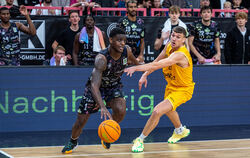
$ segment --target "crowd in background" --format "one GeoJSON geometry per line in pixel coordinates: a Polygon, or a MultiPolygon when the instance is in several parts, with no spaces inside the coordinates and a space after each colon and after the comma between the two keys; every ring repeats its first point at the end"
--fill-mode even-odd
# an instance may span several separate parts
{"type": "MultiPolygon", "coordinates": [[[[172,5],[176,5],[180,7],[181,8],[200,8],[201,6],[209,4],[213,9],[249,9],[250,7],[250,1],[248,0],[212,0],[214,1],[206,0],[137,0],[137,4],[138,8],[146,8],[147,10],[147,14],[150,15],[150,9],[153,8],[168,8],[172,6],[172,5]]],[[[112,7],[113,8],[117,7],[118,8],[126,8],[125,4],[129,0],[0,0],[0,5],[3,6],[10,6],[14,7],[23,5],[27,6],[31,6],[58,7],[79,7],[85,10],[88,8],[112,7]]],[[[31,13],[34,15],[60,15],[59,10],[57,11],[49,10],[40,10],[36,11],[36,10],[31,13]]],[[[224,13],[220,16],[226,17],[230,16],[224,13]]]]}
{"type": "MultiPolygon", "coordinates": [[[[20,65],[20,61],[19,57],[20,51],[15,50],[20,48],[20,41],[16,38],[11,38],[17,35],[18,30],[33,35],[34,28],[30,28],[31,22],[27,28],[17,23],[12,23],[8,20],[12,17],[20,15],[25,15],[27,19],[30,19],[26,12],[30,12],[31,15],[62,15],[62,10],[44,9],[40,9],[24,10],[23,5],[27,6],[58,7],[80,7],[85,14],[87,14],[87,8],[93,8],[110,7],[127,8],[127,14],[124,13],[119,22],[119,27],[123,28],[127,34],[128,43],[139,62],[144,63],[143,55],[144,47],[144,24],[142,19],[137,17],[136,8],[147,8],[147,15],[150,16],[151,8],[169,8],[168,16],[171,17],[164,23],[164,28],[160,28],[154,45],[156,50],[162,50],[171,37],[171,32],[174,27],[181,26],[185,28],[189,34],[187,39],[186,44],[192,55],[195,64],[221,64],[220,39],[220,29],[215,21],[211,21],[212,13],[212,9],[225,9],[216,16],[222,17],[234,17],[236,21],[236,26],[232,31],[228,32],[225,45],[225,56],[227,64],[250,64],[250,33],[246,26],[248,15],[244,12],[237,13],[226,11],[231,9],[240,10],[246,10],[250,8],[250,0],[222,0],[218,1],[202,0],[137,0],[71,0],[0,0],[1,6],[6,6],[10,7],[9,12],[10,16],[6,18],[8,11],[3,9],[0,13],[1,17],[0,31],[1,35],[0,38],[1,42],[0,55],[0,65],[20,65]],[[189,28],[178,18],[181,16],[199,16],[202,20],[195,21],[189,28]],[[202,10],[194,14],[182,12],[179,8],[199,8],[202,10]]],[[[54,52],[52,58],[45,61],[43,65],[93,65],[94,58],[99,51],[105,47],[103,42],[107,38],[103,32],[95,26],[95,20],[93,16],[86,16],[84,20],[84,27],[79,29],[79,20],[80,22],[79,12],[75,11],[68,12],[70,25],[64,30],[60,30],[57,37],[52,45],[54,52]]],[[[156,12],[156,16],[167,16],[161,12],[156,12]]]]}

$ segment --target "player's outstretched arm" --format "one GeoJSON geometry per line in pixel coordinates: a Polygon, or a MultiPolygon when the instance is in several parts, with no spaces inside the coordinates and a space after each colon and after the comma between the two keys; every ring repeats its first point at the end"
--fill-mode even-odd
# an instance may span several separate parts
{"type": "Polygon", "coordinates": [[[179,62],[185,58],[185,55],[182,53],[175,53],[173,54],[172,54],[167,58],[160,60],[156,62],[152,62],[147,64],[136,66],[131,67],[124,70],[126,73],[127,71],[127,75],[130,75],[130,78],[134,72],[139,71],[153,71],[166,67],[173,65],[179,62]]]}
{"type": "Polygon", "coordinates": [[[103,71],[105,70],[107,65],[107,61],[104,55],[100,54],[98,54],[95,59],[95,64],[94,68],[92,72],[91,79],[91,91],[94,98],[97,104],[100,106],[101,110],[101,120],[103,117],[106,121],[107,117],[112,120],[112,117],[108,110],[107,109],[102,99],[100,90],[99,89],[101,85],[101,80],[103,71]]]}

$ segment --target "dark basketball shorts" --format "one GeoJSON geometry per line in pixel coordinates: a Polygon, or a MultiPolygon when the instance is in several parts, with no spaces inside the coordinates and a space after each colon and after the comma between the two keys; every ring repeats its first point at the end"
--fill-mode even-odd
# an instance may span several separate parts
{"type": "MultiPolygon", "coordinates": [[[[95,102],[91,92],[90,87],[86,87],[80,104],[78,109],[78,113],[83,114],[89,114],[98,112],[98,111],[100,108],[100,106],[95,103],[97,102],[95,102]]],[[[102,99],[105,100],[106,103],[110,101],[115,98],[125,97],[124,96],[124,92],[122,91],[122,87],[120,84],[120,86],[109,88],[100,88],[101,96],[102,94],[102,99]]],[[[106,105],[107,108],[111,108],[110,107],[106,105]]]]}

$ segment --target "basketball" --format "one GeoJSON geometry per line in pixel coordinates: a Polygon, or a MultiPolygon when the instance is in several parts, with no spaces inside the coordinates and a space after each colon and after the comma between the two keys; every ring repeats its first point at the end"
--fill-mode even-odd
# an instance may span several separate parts
{"type": "Polygon", "coordinates": [[[101,140],[102,140],[107,143],[112,143],[118,140],[120,136],[121,132],[121,129],[119,125],[116,121],[112,120],[107,120],[103,121],[99,126],[98,129],[98,134],[101,140]]]}

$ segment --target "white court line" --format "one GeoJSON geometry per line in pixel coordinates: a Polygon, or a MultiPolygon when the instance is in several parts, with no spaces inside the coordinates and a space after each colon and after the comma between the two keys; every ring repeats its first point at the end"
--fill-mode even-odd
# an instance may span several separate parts
{"type": "MultiPolygon", "coordinates": [[[[208,140],[192,141],[184,141],[178,142],[178,144],[189,143],[204,142],[214,142],[218,141],[216,142],[220,141],[218,142],[223,141],[250,141],[250,139],[226,139],[222,140],[208,140]]],[[[23,149],[28,148],[44,148],[59,147],[65,147],[63,146],[38,146],[34,147],[12,147],[0,148],[1,149],[18,149],[25,148],[23,149]]],[[[112,146],[127,145],[132,145],[132,140],[131,143],[126,143],[112,144],[112,146]]],[[[166,142],[154,142],[150,143],[144,142],[144,144],[167,144],[167,140],[166,142]]],[[[93,144],[89,145],[85,144],[86,145],[78,145],[78,147],[83,146],[99,146],[102,144],[93,144]]]]}
{"type": "MultiPolygon", "coordinates": [[[[241,148],[227,148],[211,149],[199,149],[187,150],[183,150],[167,151],[157,151],[145,152],[141,152],[144,154],[150,154],[167,153],[176,153],[189,152],[193,152],[210,151],[223,151],[240,150],[250,150],[250,147],[243,147],[241,148]]],[[[76,157],[83,156],[81,157],[96,156],[109,156],[116,155],[114,156],[121,155],[127,155],[136,154],[140,154],[140,153],[124,152],[122,153],[108,153],[92,154],[86,154],[70,155],[63,155],[63,154],[59,156],[60,155],[54,156],[46,156],[30,157],[16,157],[19,158],[46,158],[67,157],[76,157]]]]}
{"type": "Polygon", "coordinates": [[[0,149],[0,153],[1,153],[6,156],[10,158],[14,158],[14,157],[5,152],[1,150],[0,149]]]}

